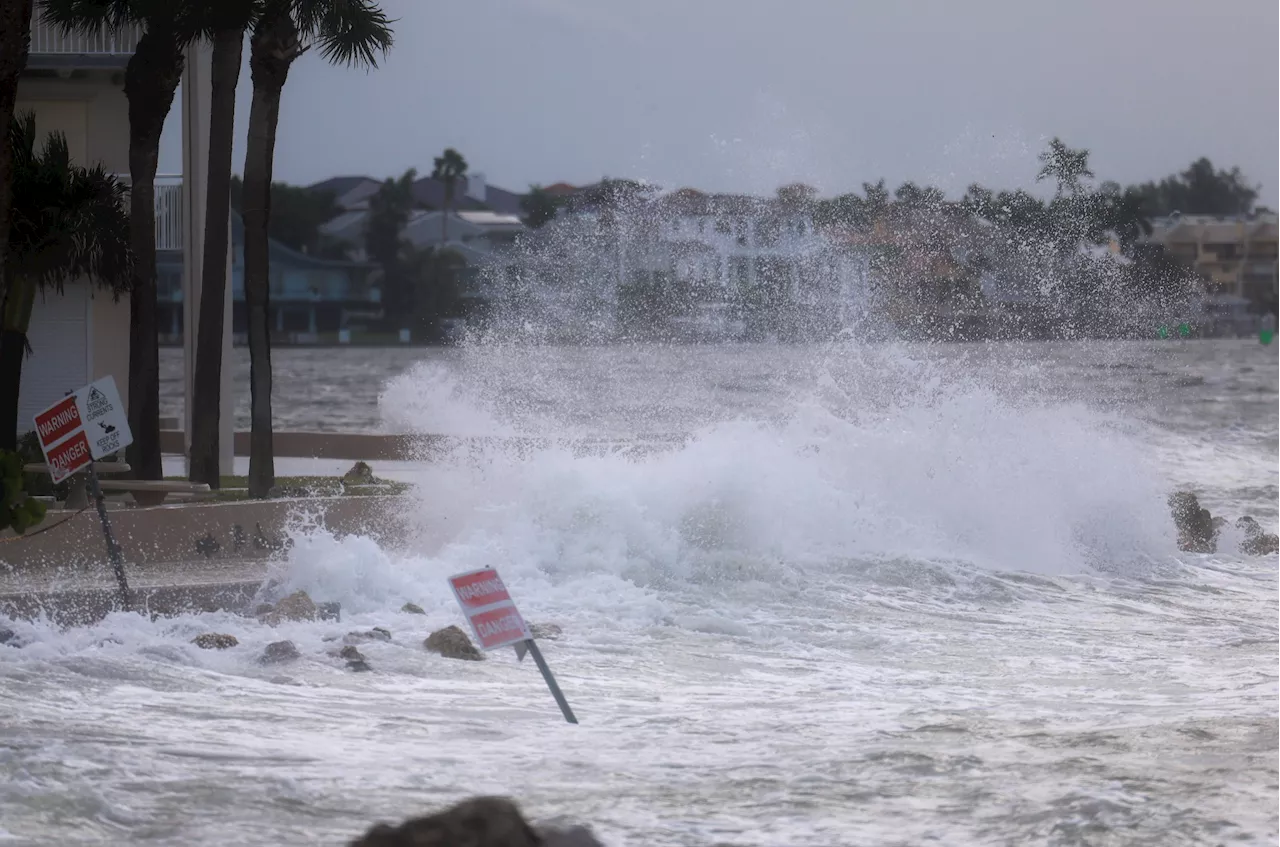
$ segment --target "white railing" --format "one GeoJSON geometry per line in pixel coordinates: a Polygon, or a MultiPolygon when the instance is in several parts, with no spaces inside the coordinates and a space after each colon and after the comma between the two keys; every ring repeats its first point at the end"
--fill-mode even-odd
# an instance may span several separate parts
{"type": "Polygon", "coordinates": [[[104,27],[99,31],[87,34],[79,33],[64,34],[61,29],[47,22],[37,13],[32,19],[29,56],[42,56],[131,56],[142,33],[142,26],[134,25],[115,30],[104,27]]]}
{"type": "MultiPolygon", "coordinates": [[[[157,174],[154,187],[155,233],[157,250],[181,251],[183,247],[183,175],[157,174]]],[[[116,174],[116,177],[126,185],[130,183],[129,174],[116,174]]]]}
{"type": "Polygon", "coordinates": [[[154,203],[156,219],[155,226],[157,250],[168,250],[179,251],[183,249],[183,187],[181,175],[158,175],[156,179],[154,203]]]}

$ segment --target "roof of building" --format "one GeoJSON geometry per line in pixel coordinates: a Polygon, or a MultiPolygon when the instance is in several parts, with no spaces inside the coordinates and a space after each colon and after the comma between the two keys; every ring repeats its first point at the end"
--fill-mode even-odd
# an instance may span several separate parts
{"type": "Polygon", "coordinates": [[[524,227],[523,223],[518,216],[490,211],[461,211],[456,214],[461,219],[478,226],[492,227],[499,226],[509,226],[524,227]]]}
{"type": "Polygon", "coordinates": [[[375,181],[372,177],[347,175],[332,177],[310,185],[307,189],[318,192],[328,192],[337,198],[366,181],[375,181]]]}

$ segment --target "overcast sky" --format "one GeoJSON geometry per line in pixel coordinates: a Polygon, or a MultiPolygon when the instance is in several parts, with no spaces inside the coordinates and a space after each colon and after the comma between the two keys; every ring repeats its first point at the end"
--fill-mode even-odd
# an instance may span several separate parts
{"type": "MultiPolygon", "coordinates": [[[[606,175],[644,178],[668,187],[769,192],[784,182],[804,180],[830,196],[884,176],[892,186],[908,179],[932,183],[956,197],[974,180],[996,187],[1032,186],[1036,154],[1050,135],[1089,149],[1095,174],[1127,183],[1166,176],[1205,154],[1219,166],[1239,165],[1262,189],[1262,201],[1276,207],[1278,138],[1277,0],[1076,0],[1058,3],[1011,0],[389,0],[382,5],[397,21],[395,50],[376,72],[330,67],[311,53],[295,64],[284,93],[276,158],[276,179],[303,184],[340,174],[395,175],[412,166],[425,173],[444,146],[455,146],[490,183],[520,191],[532,183],[588,183],[606,175]]],[[[241,78],[236,171],[241,171],[250,82],[247,66],[241,78]]],[[[161,170],[181,171],[178,125],[171,119],[161,170]]]]}

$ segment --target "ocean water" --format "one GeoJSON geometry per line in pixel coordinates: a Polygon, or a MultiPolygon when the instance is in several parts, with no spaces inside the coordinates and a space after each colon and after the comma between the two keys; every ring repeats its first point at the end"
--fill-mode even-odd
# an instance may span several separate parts
{"type": "Polygon", "coordinates": [[[344,621],[267,627],[226,614],[151,621],[120,613],[93,627],[60,632],[42,623],[8,622],[25,646],[0,648],[0,844],[340,845],[376,820],[400,820],[477,792],[514,795],[534,818],[588,822],[608,845],[1156,845],[1275,844],[1277,832],[1277,558],[1237,555],[1231,539],[1213,556],[1177,552],[1164,498],[1174,486],[1193,486],[1216,515],[1253,514],[1271,532],[1277,524],[1277,362],[1274,349],[1244,342],[1026,345],[463,349],[381,358],[369,351],[297,351],[276,360],[295,394],[306,394],[300,361],[316,355],[333,378],[288,408],[294,422],[352,420],[351,427],[483,435],[543,435],[566,442],[516,453],[497,441],[419,469],[411,513],[422,527],[399,548],[300,530],[279,575],[287,587],[343,603],[344,621]],[[445,580],[453,572],[496,565],[528,618],[564,628],[543,650],[582,724],[566,726],[533,666],[501,651],[483,663],[450,662],[421,649],[430,630],[461,621],[445,580]],[[356,675],[330,654],[344,633],[377,625],[392,630],[393,642],[360,645],[375,671],[356,675]],[[257,665],[263,646],[288,637],[303,655],[287,666],[257,665]],[[582,451],[567,442],[584,437],[643,442],[655,449],[582,451]],[[239,648],[201,652],[189,640],[210,630],[236,635],[239,648]],[[423,606],[425,617],[398,612],[407,600],[423,606]]]}

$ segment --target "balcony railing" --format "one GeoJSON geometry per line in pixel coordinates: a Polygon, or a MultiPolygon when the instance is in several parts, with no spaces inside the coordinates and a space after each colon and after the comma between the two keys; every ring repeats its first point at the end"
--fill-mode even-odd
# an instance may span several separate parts
{"type": "Polygon", "coordinates": [[[133,53],[142,32],[142,27],[137,25],[116,29],[104,27],[96,32],[64,34],[59,28],[47,22],[38,12],[32,19],[28,66],[35,67],[122,66],[133,53]]]}
{"type": "MultiPolygon", "coordinates": [[[[155,177],[154,196],[156,249],[162,251],[181,251],[183,247],[183,175],[159,174],[155,177]]],[[[131,182],[128,174],[116,174],[117,178],[127,185],[131,182]]]]}

